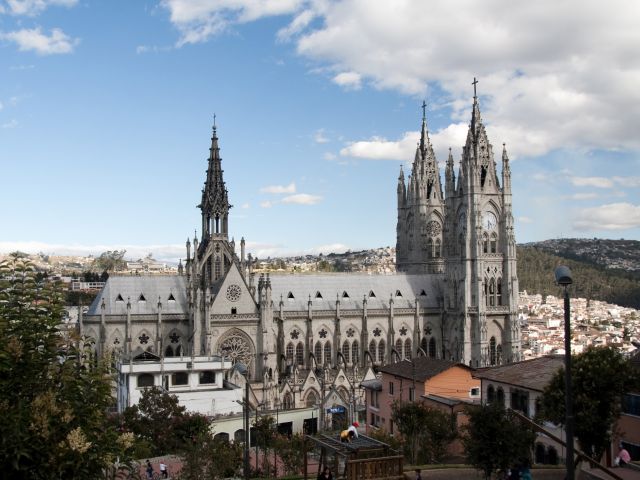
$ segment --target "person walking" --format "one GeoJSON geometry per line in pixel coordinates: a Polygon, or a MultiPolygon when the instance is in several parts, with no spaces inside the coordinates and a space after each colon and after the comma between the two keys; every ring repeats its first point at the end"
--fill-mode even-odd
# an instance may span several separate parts
{"type": "Polygon", "coordinates": [[[149,480],[153,480],[153,474],[154,472],[153,467],[150,461],[147,458],[146,463],[146,471],[147,479],[149,480]]]}
{"type": "Polygon", "coordinates": [[[160,463],[159,465],[160,473],[163,479],[164,478],[168,478],[168,473],[167,466],[164,462],[164,458],[160,463]]]}
{"type": "Polygon", "coordinates": [[[614,462],[616,466],[624,467],[625,466],[631,461],[631,458],[629,453],[624,447],[622,443],[620,443],[619,446],[619,453],[614,462]]]}

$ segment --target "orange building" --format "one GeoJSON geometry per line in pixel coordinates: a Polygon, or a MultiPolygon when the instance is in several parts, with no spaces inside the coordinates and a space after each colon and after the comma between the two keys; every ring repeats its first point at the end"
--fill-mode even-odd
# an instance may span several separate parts
{"type": "Polygon", "coordinates": [[[366,391],[367,428],[382,428],[391,434],[398,433],[392,419],[392,406],[394,402],[412,402],[417,400],[435,408],[439,408],[458,415],[466,403],[480,402],[480,381],[472,377],[473,369],[465,365],[446,360],[423,357],[387,365],[380,368],[381,378],[361,382],[366,391]]]}

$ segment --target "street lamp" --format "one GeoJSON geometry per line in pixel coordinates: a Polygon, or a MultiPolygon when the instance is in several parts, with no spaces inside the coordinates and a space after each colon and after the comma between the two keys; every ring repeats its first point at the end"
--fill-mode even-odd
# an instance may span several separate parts
{"type": "Polygon", "coordinates": [[[245,395],[243,403],[243,425],[245,433],[243,466],[243,470],[245,480],[249,480],[249,431],[250,427],[249,410],[249,374],[248,369],[242,362],[236,362],[234,367],[239,373],[245,377],[245,395]]]}
{"type": "Polygon", "coordinates": [[[574,480],[574,451],[573,430],[572,391],[571,366],[571,340],[570,317],[570,302],[568,288],[573,282],[570,269],[565,266],[558,266],[555,270],[555,275],[556,283],[564,288],[564,332],[565,354],[565,411],[566,471],[566,480],[574,480]]]}

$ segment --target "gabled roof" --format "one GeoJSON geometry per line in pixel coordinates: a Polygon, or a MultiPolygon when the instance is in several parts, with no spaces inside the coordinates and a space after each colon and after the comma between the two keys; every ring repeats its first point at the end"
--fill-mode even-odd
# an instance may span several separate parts
{"type": "Polygon", "coordinates": [[[272,296],[275,310],[279,309],[279,302],[282,297],[284,311],[306,311],[310,297],[313,310],[334,310],[339,298],[341,310],[363,309],[363,298],[367,298],[367,309],[388,309],[390,297],[394,299],[394,308],[415,308],[416,297],[422,308],[438,308],[438,287],[442,280],[442,274],[410,274],[372,275],[364,273],[335,273],[333,274],[306,274],[300,275],[282,274],[271,274],[272,296]],[[371,291],[376,296],[371,296],[371,291]]]}
{"type": "Polygon", "coordinates": [[[537,391],[542,392],[549,383],[558,370],[564,366],[564,356],[560,355],[549,355],[516,363],[479,369],[474,372],[473,376],[478,379],[498,382],[537,391]]]}
{"type": "Polygon", "coordinates": [[[131,314],[158,314],[158,298],[162,304],[162,313],[167,314],[186,314],[188,310],[186,296],[186,277],[177,275],[155,276],[123,276],[111,275],[102,290],[97,296],[88,310],[87,315],[100,315],[103,299],[105,304],[105,315],[127,314],[127,300],[131,305],[131,314]],[[170,296],[174,297],[171,301],[170,296]]]}
{"type": "Polygon", "coordinates": [[[379,369],[380,372],[396,376],[423,382],[455,366],[459,366],[471,370],[472,368],[462,364],[447,360],[437,359],[426,357],[418,357],[412,360],[405,360],[396,363],[385,365],[379,369]]]}

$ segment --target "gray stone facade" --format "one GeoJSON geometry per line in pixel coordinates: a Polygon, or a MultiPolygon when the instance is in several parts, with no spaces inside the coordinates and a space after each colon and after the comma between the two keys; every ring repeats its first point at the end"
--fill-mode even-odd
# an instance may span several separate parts
{"type": "Polygon", "coordinates": [[[186,240],[186,263],[178,276],[112,276],[81,322],[83,333],[95,337],[100,354],[111,350],[131,358],[147,350],[161,357],[187,355],[221,355],[244,363],[264,406],[288,408],[316,405],[329,398],[341,399],[344,405],[352,404],[362,380],[373,376],[373,367],[420,355],[459,361],[475,367],[503,363],[519,359],[520,333],[516,320],[517,279],[508,157],[503,151],[502,188],[498,180],[493,156],[474,96],[472,120],[457,179],[451,155],[446,165],[444,196],[438,169],[423,113],[421,140],[407,186],[402,173],[398,182],[397,275],[336,274],[254,275],[251,256],[245,254],[245,240],[241,239],[239,253],[228,231],[229,204],[215,125],[213,131],[206,179],[199,208],[202,216],[201,239],[186,240]]]}

